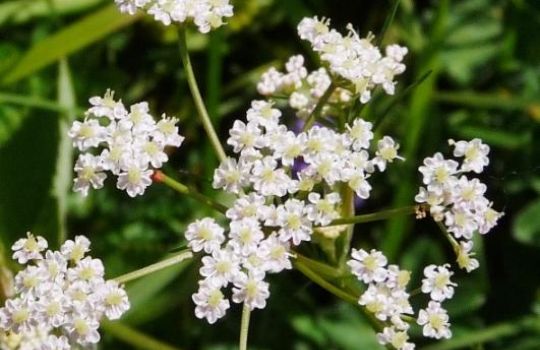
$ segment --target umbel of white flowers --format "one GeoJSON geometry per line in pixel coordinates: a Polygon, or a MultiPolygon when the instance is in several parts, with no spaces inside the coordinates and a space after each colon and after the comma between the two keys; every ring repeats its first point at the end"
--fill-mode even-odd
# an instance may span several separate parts
{"type": "MultiPolygon", "coordinates": [[[[71,240],[66,241],[58,251],[47,250],[48,244],[45,238],[28,233],[26,238],[18,240],[13,246],[13,258],[26,267],[15,276],[15,296],[7,300],[4,307],[0,308],[0,332],[9,333],[11,339],[16,339],[21,345],[20,349],[61,350],[70,350],[76,345],[85,346],[96,343],[101,339],[98,331],[100,319],[116,320],[131,307],[125,290],[114,281],[104,279],[104,268],[101,260],[86,255],[90,249],[90,242],[85,236],[78,236],[71,240]]],[[[0,343],[2,350],[11,348],[4,344],[0,343]]]]}
{"type": "Polygon", "coordinates": [[[149,113],[148,103],[142,102],[131,106],[129,112],[124,106],[122,102],[114,100],[114,92],[107,90],[103,98],[97,96],[90,99],[92,106],[87,111],[83,122],[75,121],[68,134],[77,148],[82,152],[79,156],[74,169],[77,175],[74,181],[74,190],[86,196],[90,188],[99,189],[103,186],[107,171],[117,176],[117,187],[127,192],[132,197],[143,194],[146,188],[152,183],[151,177],[153,170],[160,168],[169,160],[164,148],[168,146],[179,147],[185,138],[178,134],[177,118],[163,116],[157,123],[149,113]]]}
{"type": "Polygon", "coordinates": [[[233,13],[233,7],[228,0],[114,0],[121,12],[133,15],[139,10],[143,10],[165,25],[169,25],[172,23],[184,23],[189,21],[193,22],[201,33],[208,33],[210,30],[218,28],[224,24],[224,18],[232,17],[233,13]]]}

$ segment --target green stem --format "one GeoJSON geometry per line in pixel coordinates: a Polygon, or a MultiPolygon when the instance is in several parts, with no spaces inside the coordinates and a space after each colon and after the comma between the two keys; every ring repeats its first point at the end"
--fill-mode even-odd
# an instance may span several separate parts
{"type": "Polygon", "coordinates": [[[244,302],[243,307],[241,322],[241,329],[240,336],[239,349],[242,350],[247,350],[247,345],[249,328],[250,316],[251,312],[249,306],[245,303],[244,302]]]}
{"type": "Polygon", "coordinates": [[[416,206],[409,206],[400,208],[392,209],[385,210],[373,213],[365,214],[352,217],[348,217],[337,219],[331,222],[328,226],[333,226],[349,224],[353,224],[364,223],[383,220],[391,218],[395,216],[402,215],[406,215],[415,214],[419,207],[415,205],[416,206]]]}
{"type": "MultiPolygon", "coordinates": [[[[347,292],[337,287],[320,276],[300,261],[297,260],[293,262],[295,268],[303,274],[312,281],[324,289],[333,294],[339,298],[345,301],[358,307],[358,297],[350,294],[347,292]]],[[[371,314],[362,307],[359,307],[368,320],[374,329],[381,331],[383,327],[379,321],[371,314]]]]}
{"type": "Polygon", "coordinates": [[[180,193],[188,196],[218,211],[222,213],[226,212],[228,208],[212,199],[181,183],[166,175],[160,171],[156,171],[154,175],[155,182],[160,182],[170,187],[180,193]]]}
{"type": "Polygon", "coordinates": [[[185,71],[189,87],[202,124],[219,159],[222,163],[227,157],[216,133],[200,93],[187,48],[186,35],[186,31],[184,27],[181,27],[179,33],[181,58],[185,71]]]}
{"type": "MultiPolygon", "coordinates": [[[[342,217],[354,217],[355,212],[354,199],[354,193],[350,187],[346,184],[344,184],[342,190],[342,217]]],[[[341,248],[338,264],[342,269],[345,265],[349,255],[349,252],[354,231],[354,225],[349,225],[346,230],[344,235],[340,238],[342,243],[341,248]]]]}
{"type": "Polygon", "coordinates": [[[297,261],[298,261],[305,265],[310,269],[314,271],[322,274],[329,277],[334,278],[339,278],[343,275],[342,271],[335,268],[324,263],[311,259],[300,254],[296,252],[292,253],[296,256],[297,261]]]}
{"type": "Polygon", "coordinates": [[[118,339],[139,349],[154,350],[181,350],[177,348],[157,340],[151,337],[121,323],[106,321],[101,321],[101,327],[108,333],[118,339]]]}
{"type": "Polygon", "coordinates": [[[304,125],[303,130],[304,131],[308,130],[314,123],[319,116],[324,106],[327,102],[330,97],[337,87],[333,82],[332,82],[323,95],[319,100],[317,104],[312,112],[308,117],[304,125]]]}
{"type": "Polygon", "coordinates": [[[192,252],[188,250],[184,250],[178,254],[154,264],[145,267],[129,273],[120,276],[113,279],[118,283],[123,284],[136,279],[143,277],[152,273],[174,265],[179,263],[184,260],[192,258],[193,256],[192,252]]]}
{"type": "Polygon", "coordinates": [[[453,236],[448,232],[446,228],[441,221],[436,221],[437,224],[439,228],[443,234],[447,239],[451,245],[454,250],[456,254],[458,254],[460,250],[460,246],[459,244],[453,236]]]}

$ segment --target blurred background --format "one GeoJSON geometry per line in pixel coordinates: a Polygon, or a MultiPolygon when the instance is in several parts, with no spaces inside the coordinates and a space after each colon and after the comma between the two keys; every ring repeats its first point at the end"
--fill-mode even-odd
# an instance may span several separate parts
{"type": "MultiPolygon", "coordinates": [[[[93,241],[92,256],[103,258],[108,277],[114,277],[158,260],[183,243],[183,230],[191,220],[215,213],[156,184],[143,196],[133,199],[116,189],[113,181],[84,199],[71,191],[74,154],[66,133],[71,121],[82,117],[90,96],[101,95],[110,87],[127,104],[147,100],[155,117],[162,113],[178,116],[185,144],[171,156],[166,172],[214,197],[210,179],[217,162],[198,122],[180,62],[176,27],[165,27],[146,16],[120,16],[112,0],[3,0],[0,4],[0,304],[8,290],[10,274],[18,268],[10,262],[9,246],[28,231],[48,237],[52,247],[72,235],[85,234],[93,241]]],[[[455,298],[447,304],[455,337],[448,341],[432,343],[419,339],[418,348],[426,350],[463,349],[540,349],[540,47],[537,36],[540,31],[540,1],[517,0],[418,1],[402,0],[382,44],[399,43],[408,47],[407,72],[398,79],[397,99],[378,93],[362,116],[371,120],[386,112],[381,131],[400,140],[402,153],[409,161],[391,167],[385,175],[374,178],[372,197],[358,209],[360,213],[411,204],[421,179],[416,169],[422,159],[440,150],[449,155],[447,140],[479,137],[492,147],[491,164],[482,176],[495,209],[506,212],[499,225],[476,242],[481,268],[468,275],[458,271],[454,277],[459,285],[455,298]],[[404,94],[405,89],[430,72],[426,79],[404,94]]],[[[196,72],[210,113],[224,141],[234,120],[243,118],[251,100],[257,97],[255,85],[261,73],[271,65],[281,67],[290,55],[303,53],[311,70],[317,67],[316,57],[296,35],[296,25],[302,17],[316,15],[331,18],[333,27],[343,30],[350,21],[362,36],[379,33],[392,9],[392,1],[267,0],[233,0],[235,15],[225,27],[206,36],[191,31],[188,40],[196,72]]],[[[128,285],[133,308],[120,322],[103,324],[101,349],[236,349],[241,309],[234,304],[226,318],[212,326],[194,317],[191,295],[197,288],[198,261],[179,265],[128,285]]],[[[369,325],[355,306],[338,300],[294,270],[271,277],[271,294],[266,310],[253,312],[250,333],[250,349],[381,349],[369,325]]],[[[357,227],[355,245],[379,245],[392,262],[419,273],[426,264],[454,261],[453,253],[433,222],[406,217],[357,227]]],[[[420,278],[416,274],[411,285],[418,285],[420,278]]]]}

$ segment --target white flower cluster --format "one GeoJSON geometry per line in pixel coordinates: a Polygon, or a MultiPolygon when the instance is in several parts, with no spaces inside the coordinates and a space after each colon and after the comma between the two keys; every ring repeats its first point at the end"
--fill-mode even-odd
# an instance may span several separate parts
{"type": "Polygon", "coordinates": [[[243,302],[251,308],[263,308],[269,295],[268,283],[264,281],[265,273],[275,273],[291,268],[289,249],[311,239],[314,227],[328,225],[339,216],[341,199],[337,189],[346,183],[360,198],[369,198],[371,187],[366,179],[377,169],[383,171],[388,163],[399,157],[397,153],[398,145],[388,136],[378,142],[376,153],[371,160],[368,152],[373,136],[370,123],[357,118],[342,134],[325,127],[314,126],[306,132],[295,134],[280,122],[281,112],[268,101],[253,101],[247,113],[247,123],[237,120],[230,131],[228,142],[239,157],[226,159],[215,172],[213,186],[239,196],[225,215],[231,220],[227,232],[212,219],[207,218],[191,223],[185,234],[190,248],[195,252],[203,251],[208,255],[202,258],[200,289],[193,297],[196,307],[195,314],[200,318],[206,318],[211,324],[224,315],[230,303],[221,290],[230,284],[234,285],[232,299],[236,303],[243,302]]]}
{"type": "MultiPolygon", "coordinates": [[[[342,134],[329,128],[316,125],[307,131],[296,134],[280,122],[281,112],[273,107],[272,103],[258,100],[252,102],[251,107],[247,112],[247,124],[237,119],[230,131],[230,137],[227,142],[238,155],[237,159],[229,158],[221,164],[214,174],[213,186],[235,194],[254,192],[265,197],[282,197],[300,192],[309,192],[320,187],[324,184],[331,187],[345,182],[361,198],[366,199],[370,196],[371,186],[367,180],[376,169],[384,172],[387,164],[401,158],[397,153],[399,146],[393,139],[387,136],[378,141],[374,157],[370,158],[369,150],[373,137],[372,124],[361,119],[355,119],[342,134]]],[[[282,203],[275,211],[290,211],[282,203]]]]}
{"type": "Polygon", "coordinates": [[[143,10],[165,25],[169,25],[173,22],[182,23],[192,21],[198,28],[201,33],[207,33],[211,30],[219,27],[224,24],[224,17],[232,17],[233,13],[233,7],[228,0],[114,0],[121,12],[133,15],[139,10],[143,10]]]}
{"type": "Polygon", "coordinates": [[[109,171],[117,177],[117,187],[127,192],[132,197],[143,194],[148,186],[152,183],[151,176],[154,169],[160,168],[169,158],[164,151],[167,146],[179,147],[182,143],[184,138],[178,134],[177,119],[163,116],[157,124],[154,119],[149,113],[148,103],[144,102],[132,105],[129,111],[125,108],[122,102],[114,100],[114,92],[108,90],[103,97],[91,97],[90,102],[92,107],[88,109],[83,122],[75,121],[68,133],[74,144],[81,152],[74,169],[78,176],[74,180],[74,190],[86,196],[90,187],[97,189],[102,188],[107,176],[105,172],[109,171]],[[97,155],[90,153],[93,148],[100,148],[97,155]]]}
{"type": "Polygon", "coordinates": [[[78,236],[65,242],[59,251],[46,250],[48,245],[45,239],[28,233],[26,238],[18,240],[12,247],[14,251],[13,258],[22,264],[26,264],[26,268],[18,273],[15,278],[15,288],[16,296],[7,300],[4,307],[0,308],[0,331],[10,334],[11,340],[14,336],[20,344],[19,349],[38,350],[55,350],[70,349],[76,344],[84,346],[97,343],[100,339],[98,331],[100,320],[104,317],[110,320],[118,319],[130,306],[126,292],[114,280],[104,281],[104,264],[99,260],[85,255],[90,249],[90,242],[85,236],[78,236]]]}
{"type": "MultiPolygon", "coordinates": [[[[408,332],[410,325],[402,319],[407,315],[413,315],[414,311],[409,301],[410,294],[405,290],[410,279],[410,271],[402,270],[396,265],[387,265],[387,258],[379,251],[373,249],[369,252],[362,249],[352,249],[351,258],[347,263],[353,273],[361,282],[368,284],[368,288],[360,297],[358,303],[363,306],[379,320],[384,323],[383,331],[377,335],[381,345],[389,345],[399,350],[412,350],[416,345],[410,342],[408,332]]],[[[418,314],[417,323],[422,326],[424,336],[438,339],[451,337],[449,318],[446,311],[441,306],[440,302],[453,296],[455,283],[450,281],[450,277],[453,273],[448,270],[448,265],[441,266],[429,265],[424,270],[425,277],[422,282],[422,292],[430,295],[431,300],[426,309],[421,309],[418,314]]]]}
{"type": "MultiPolygon", "coordinates": [[[[331,78],[325,68],[320,68],[317,70],[309,73],[304,65],[304,58],[301,54],[289,58],[285,66],[287,72],[283,73],[272,67],[263,74],[257,86],[258,92],[262,95],[269,97],[287,97],[289,106],[297,111],[297,115],[302,118],[307,117],[315,108],[318,102],[329,87],[331,83],[331,78]]],[[[351,100],[351,92],[342,88],[336,88],[328,102],[345,104],[351,100]]]]}
{"type": "Polygon", "coordinates": [[[482,143],[480,139],[474,139],[470,141],[457,141],[449,140],[449,144],[454,147],[453,156],[463,158],[461,164],[454,160],[445,159],[441,153],[437,153],[432,157],[426,158],[419,170],[423,176],[423,182],[426,187],[420,187],[419,192],[414,199],[419,203],[425,203],[429,205],[431,215],[435,221],[444,223],[448,231],[457,239],[463,239],[454,248],[458,256],[458,263],[460,267],[470,271],[478,267],[478,261],[471,257],[473,245],[472,240],[474,231],[485,234],[491,230],[503,214],[492,209],[492,203],[484,196],[487,187],[477,179],[469,179],[464,174],[471,171],[478,174],[482,172],[484,167],[489,164],[488,154],[490,147],[482,143]]]}
{"type": "Polygon", "coordinates": [[[319,53],[321,60],[327,63],[331,74],[344,78],[352,84],[355,94],[359,94],[361,103],[366,103],[370,100],[372,91],[376,86],[380,86],[390,95],[394,94],[395,86],[394,77],[405,71],[405,65],[401,63],[408,50],[398,45],[391,45],[386,48],[384,56],[376,46],[371,43],[373,37],[360,38],[350,23],[347,28],[349,32],[345,37],[334,29],[329,28],[329,20],[325,19],[320,20],[315,16],[314,18],[305,18],[298,24],[298,31],[300,38],[310,42],[314,51],[319,53]]]}
{"type": "Polygon", "coordinates": [[[354,275],[362,282],[368,284],[368,288],[360,297],[358,303],[363,306],[379,320],[386,323],[382,333],[378,334],[378,340],[383,345],[391,344],[396,349],[410,350],[414,348],[414,344],[410,342],[408,332],[410,325],[402,320],[401,316],[415,314],[409,302],[410,295],[406,291],[406,287],[410,279],[410,271],[400,270],[397,265],[387,265],[387,258],[379,251],[373,249],[369,253],[362,249],[358,250],[352,249],[351,258],[347,263],[354,275]]]}

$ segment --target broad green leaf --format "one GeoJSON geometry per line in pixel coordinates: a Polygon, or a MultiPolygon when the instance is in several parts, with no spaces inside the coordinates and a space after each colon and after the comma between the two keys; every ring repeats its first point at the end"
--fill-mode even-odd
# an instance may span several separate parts
{"type": "Polygon", "coordinates": [[[58,230],[58,244],[61,245],[67,236],[66,230],[67,208],[67,199],[71,186],[73,174],[73,149],[71,141],[68,136],[69,122],[75,119],[76,98],[70,71],[67,59],[64,58],[60,60],[59,66],[57,94],[59,104],[67,109],[59,123],[59,137],[58,154],[56,166],[56,172],[53,184],[52,195],[55,199],[57,203],[57,209],[56,213],[58,230]]]}
{"type": "Polygon", "coordinates": [[[536,200],[526,206],[516,217],[513,224],[513,236],[522,243],[531,245],[540,246],[540,200],[536,200]]]}
{"type": "Polygon", "coordinates": [[[101,39],[111,33],[134,22],[140,17],[120,14],[115,4],[111,4],[91,14],[45,39],[35,44],[6,75],[1,82],[3,84],[9,84],[17,81],[50,64],[83,48],[101,39]]]}
{"type": "MultiPolygon", "coordinates": [[[[54,176],[58,141],[58,117],[50,114],[38,113],[33,113],[7,142],[0,147],[0,235],[6,246],[10,246],[13,242],[27,231],[36,229],[40,230],[44,227],[39,223],[41,216],[50,196],[50,187],[54,176]]],[[[52,232],[35,232],[45,236],[50,240],[52,232]]]]}

